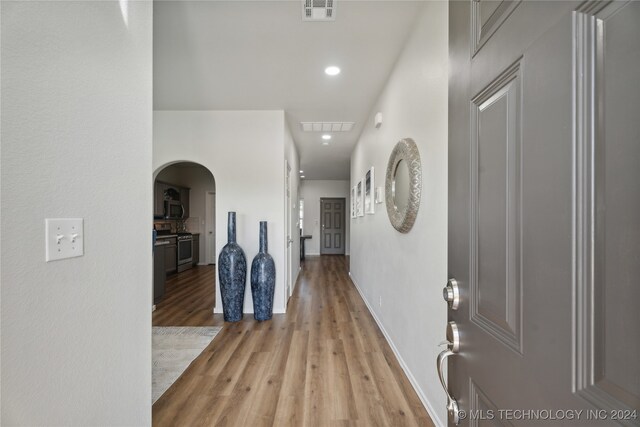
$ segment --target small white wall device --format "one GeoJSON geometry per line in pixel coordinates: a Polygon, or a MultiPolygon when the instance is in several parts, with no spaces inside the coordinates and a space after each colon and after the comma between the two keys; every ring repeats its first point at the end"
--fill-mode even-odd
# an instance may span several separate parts
{"type": "Polygon", "coordinates": [[[383,118],[382,119],[382,114],[381,112],[377,112],[374,118],[374,122],[375,128],[379,129],[382,124],[383,118]]]}

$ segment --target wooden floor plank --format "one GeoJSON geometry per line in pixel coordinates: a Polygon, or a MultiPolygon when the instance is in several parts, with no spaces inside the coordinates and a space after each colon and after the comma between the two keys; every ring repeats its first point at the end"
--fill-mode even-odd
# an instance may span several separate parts
{"type": "Polygon", "coordinates": [[[223,326],[222,331],[182,375],[153,406],[153,425],[158,426],[320,426],[429,426],[433,424],[348,275],[348,258],[339,256],[307,257],[285,315],[275,315],[271,321],[257,323],[249,313],[241,322],[225,323],[221,315],[212,313],[215,295],[215,270],[213,266],[200,266],[168,278],[166,295],[153,314],[153,326],[223,326]]]}

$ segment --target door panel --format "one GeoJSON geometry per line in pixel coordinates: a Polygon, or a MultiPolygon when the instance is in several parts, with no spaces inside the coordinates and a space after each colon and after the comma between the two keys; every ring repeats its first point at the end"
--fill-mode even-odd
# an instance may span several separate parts
{"type": "Polygon", "coordinates": [[[483,46],[509,16],[522,0],[484,0],[482,1],[475,1],[472,5],[472,32],[474,39],[473,43],[474,55],[483,46]]]}
{"type": "Polygon", "coordinates": [[[332,213],[331,209],[326,206],[325,207],[325,211],[323,216],[324,218],[323,223],[325,227],[329,229],[333,228],[332,221],[332,213]]]}
{"type": "Polygon", "coordinates": [[[321,241],[320,254],[345,254],[345,248],[344,242],[345,228],[344,220],[345,216],[345,199],[335,199],[321,198],[320,202],[321,210],[320,217],[322,221],[321,228],[321,241]]]}
{"type": "MultiPolygon", "coordinates": [[[[461,336],[460,351],[449,358],[449,388],[462,410],[469,411],[496,409],[640,410],[640,310],[634,309],[640,299],[640,191],[640,124],[640,85],[636,83],[640,60],[640,2],[488,2],[482,1],[450,3],[449,174],[449,273],[459,284],[461,301],[457,310],[449,310],[449,320],[456,322],[461,336]]],[[[579,418],[556,421],[553,425],[639,425],[637,414],[620,421],[583,415],[579,418]]],[[[495,419],[463,419],[461,425],[540,425],[540,421],[499,417],[495,419]]]]}
{"type": "Polygon", "coordinates": [[[519,272],[520,212],[518,198],[520,191],[520,142],[521,138],[520,96],[521,86],[519,60],[503,72],[472,101],[471,193],[472,215],[471,236],[472,240],[471,255],[472,269],[470,282],[471,298],[471,319],[500,341],[516,350],[521,352],[520,329],[521,305],[519,272]]]}

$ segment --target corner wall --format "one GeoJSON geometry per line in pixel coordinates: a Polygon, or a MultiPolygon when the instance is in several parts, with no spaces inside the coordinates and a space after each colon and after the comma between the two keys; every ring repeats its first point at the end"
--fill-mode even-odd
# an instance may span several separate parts
{"type": "Polygon", "coordinates": [[[131,1],[127,3],[75,1],[33,2],[1,1],[1,203],[1,373],[2,425],[132,425],[151,425],[151,354],[152,200],[151,141],[152,122],[152,1],[131,1]],[[45,263],[45,218],[65,218],[84,217],[84,256],[45,263]]]}
{"type": "Polygon", "coordinates": [[[422,193],[420,209],[413,229],[407,234],[399,233],[391,226],[384,203],[376,206],[376,213],[351,220],[351,274],[353,279],[400,359],[401,363],[437,425],[446,425],[446,400],[435,369],[435,361],[440,349],[437,345],[444,337],[448,309],[442,298],[441,290],[447,279],[447,119],[448,6],[446,2],[426,2],[413,31],[384,89],[372,110],[366,126],[351,157],[351,187],[364,176],[367,169],[374,165],[376,173],[376,186],[383,186],[389,155],[398,140],[409,137],[415,140],[419,148],[422,164],[422,193]],[[373,128],[373,117],[379,110],[383,115],[383,123],[380,129],[373,128]]]}
{"type": "MultiPolygon", "coordinates": [[[[218,255],[227,242],[227,211],[237,211],[237,242],[244,250],[248,266],[244,305],[244,313],[254,313],[250,289],[250,265],[259,248],[259,221],[268,221],[269,252],[276,263],[276,286],[274,302],[274,313],[285,313],[285,286],[284,263],[285,232],[284,217],[285,193],[284,189],[285,119],[283,111],[153,111],[153,170],[156,171],[170,163],[181,161],[189,161],[201,164],[212,172],[216,185],[216,248],[218,255]]],[[[216,313],[222,313],[222,307],[219,286],[216,286],[216,313]]]]}

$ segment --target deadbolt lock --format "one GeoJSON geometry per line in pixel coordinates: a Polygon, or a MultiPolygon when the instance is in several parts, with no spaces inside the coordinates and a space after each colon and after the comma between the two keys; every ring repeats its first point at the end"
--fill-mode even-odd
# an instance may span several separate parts
{"type": "Polygon", "coordinates": [[[457,281],[454,277],[448,280],[447,285],[443,289],[443,297],[444,299],[452,310],[457,310],[460,300],[460,296],[457,281]]]}

